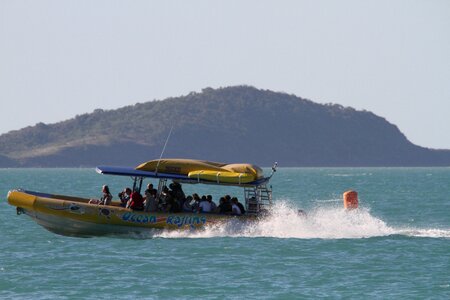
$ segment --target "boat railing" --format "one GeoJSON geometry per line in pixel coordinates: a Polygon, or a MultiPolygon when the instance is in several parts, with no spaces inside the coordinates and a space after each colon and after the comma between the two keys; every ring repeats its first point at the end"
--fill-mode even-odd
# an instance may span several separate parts
{"type": "Polygon", "coordinates": [[[272,205],[272,192],[271,188],[266,185],[261,185],[254,187],[247,187],[244,189],[245,197],[245,201],[247,210],[247,214],[252,214],[256,215],[269,210],[272,205]]]}

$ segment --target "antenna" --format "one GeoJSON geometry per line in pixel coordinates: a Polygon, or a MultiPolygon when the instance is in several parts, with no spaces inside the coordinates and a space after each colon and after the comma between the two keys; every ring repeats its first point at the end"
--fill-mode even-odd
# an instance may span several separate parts
{"type": "Polygon", "coordinates": [[[272,167],[272,171],[275,172],[276,172],[277,166],[278,166],[278,162],[275,162],[273,166],[272,167]]]}
{"type": "Polygon", "coordinates": [[[276,161],[272,167],[272,172],[270,176],[268,177],[271,178],[277,170],[278,165],[278,161],[277,163],[276,161]]]}
{"type": "Polygon", "coordinates": [[[158,174],[158,168],[162,157],[168,142],[172,132],[174,126],[173,122],[171,128],[167,137],[164,145],[159,159],[155,170],[155,174],[158,174]]]}

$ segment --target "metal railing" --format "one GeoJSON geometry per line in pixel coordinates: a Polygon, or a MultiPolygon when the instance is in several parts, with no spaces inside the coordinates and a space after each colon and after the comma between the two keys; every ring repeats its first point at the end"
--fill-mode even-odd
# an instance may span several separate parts
{"type": "Polygon", "coordinates": [[[249,214],[259,214],[262,212],[269,210],[272,205],[272,192],[271,188],[265,185],[261,185],[261,186],[245,188],[244,192],[245,194],[245,200],[247,212],[249,214]]]}

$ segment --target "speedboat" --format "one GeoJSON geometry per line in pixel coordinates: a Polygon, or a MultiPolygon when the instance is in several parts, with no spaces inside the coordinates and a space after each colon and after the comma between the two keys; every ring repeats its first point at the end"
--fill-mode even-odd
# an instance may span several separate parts
{"type": "Polygon", "coordinates": [[[129,167],[96,166],[96,173],[107,175],[132,177],[133,191],[141,194],[144,179],[150,178],[159,180],[156,196],[158,200],[171,181],[175,183],[193,185],[197,184],[239,187],[243,190],[243,204],[245,208],[245,214],[239,215],[212,213],[204,213],[196,211],[188,212],[173,212],[162,210],[155,211],[135,210],[121,206],[119,201],[113,201],[106,206],[91,199],[18,189],[9,191],[7,198],[9,204],[16,207],[17,215],[26,214],[49,231],[62,235],[87,237],[92,236],[138,233],[167,230],[191,230],[234,220],[244,221],[255,220],[267,214],[272,206],[272,190],[268,183],[276,170],[276,163],[272,169],[270,176],[265,177],[261,168],[250,164],[228,164],[188,159],[158,159],[145,162],[135,168],[129,167]]]}

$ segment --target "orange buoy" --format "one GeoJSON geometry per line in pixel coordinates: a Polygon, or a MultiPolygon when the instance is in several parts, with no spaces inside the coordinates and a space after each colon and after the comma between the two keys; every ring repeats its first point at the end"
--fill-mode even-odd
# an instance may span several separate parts
{"type": "Polygon", "coordinates": [[[356,191],[350,190],[345,192],[344,191],[343,196],[344,208],[347,209],[354,209],[358,208],[358,195],[356,191]]]}

